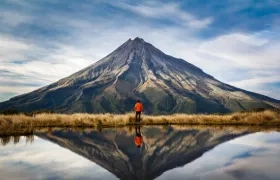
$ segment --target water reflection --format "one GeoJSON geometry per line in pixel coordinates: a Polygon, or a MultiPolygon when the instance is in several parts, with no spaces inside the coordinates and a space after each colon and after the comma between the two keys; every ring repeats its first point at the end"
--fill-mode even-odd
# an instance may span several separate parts
{"type": "Polygon", "coordinates": [[[193,128],[159,127],[145,127],[140,129],[140,127],[135,127],[135,133],[126,128],[118,129],[106,129],[101,132],[91,131],[75,132],[77,131],[54,131],[51,133],[37,133],[38,136],[47,139],[80,155],[96,163],[121,179],[154,179],[158,177],[166,171],[187,164],[200,157],[205,152],[219,144],[234,138],[249,133],[245,130],[228,129],[206,128],[193,128]],[[138,147],[139,143],[142,146],[138,147]]]}
{"type": "Polygon", "coordinates": [[[207,179],[212,180],[220,179],[239,180],[249,180],[253,179],[260,180],[278,180],[280,176],[280,136],[279,132],[260,132],[241,137],[218,146],[212,150],[207,152],[200,158],[182,167],[176,168],[166,172],[158,178],[159,180],[176,179],[185,179],[185,178],[193,180],[207,179]]]}
{"type": "MultiPolygon", "coordinates": [[[[4,137],[0,137],[0,142],[2,146],[4,146],[12,142],[14,143],[12,144],[18,144],[20,141],[21,136],[2,136],[4,137]]],[[[34,135],[29,135],[25,136],[22,137],[25,137],[26,144],[28,143],[32,144],[34,141],[34,135]]]]}
{"type": "Polygon", "coordinates": [[[136,147],[140,148],[143,143],[143,138],[141,133],[141,129],[140,126],[135,126],[135,132],[136,134],[134,140],[136,147]]]}
{"type": "Polygon", "coordinates": [[[30,168],[23,168],[30,177],[37,177],[38,173],[34,172],[34,168],[45,172],[40,174],[41,179],[113,179],[116,177],[122,179],[238,179],[274,179],[280,176],[280,163],[279,159],[280,151],[279,145],[280,139],[279,133],[275,132],[270,133],[266,132],[255,133],[256,129],[244,128],[239,129],[231,127],[179,127],[173,126],[145,127],[137,126],[133,127],[110,129],[102,129],[101,132],[90,129],[49,129],[37,131],[35,136],[27,148],[17,148],[23,144],[23,137],[13,137],[1,139],[1,144],[6,146],[0,147],[0,176],[9,179],[14,179],[11,175],[7,174],[7,169],[17,166],[12,173],[13,177],[18,172],[22,172],[21,165],[28,164],[30,168]],[[16,142],[17,146],[12,144],[16,142]]]}
{"type": "Polygon", "coordinates": [[[37,136],[28,136],[28,138],[21,136],[18,143],[14,144],[13,137],[6,137],[3,139],[10,139],[10,142],[5,144],[5,146],[0,147],[0,179],[18,180],[53,179],[51,180],[62,179],[107,179],[109,180],[114,179],[118,179],[116,177],[103,168],[92,162],[75,154],[68,150],[60,147],[58,145],[42,139],[37,136]],[[33,143],[32,144],[30,140],[33,139],[33,143]]]}

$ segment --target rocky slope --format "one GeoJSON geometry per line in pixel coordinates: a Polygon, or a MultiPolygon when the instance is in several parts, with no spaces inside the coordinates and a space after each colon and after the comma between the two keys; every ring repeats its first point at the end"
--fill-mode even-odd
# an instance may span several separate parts
{"type": "Polygon", "coordinates": [[[94,113],[105,112],[124,113],[132,110],[136,100],[139,99],[144,103],[146,113],[163,114],[180,112],[189,113],[220,113],[245,110],[256,108],[280,108],[280,101],[265,96],[239,89],[221,82],[207,74],[197,67],[181,59],[175,58],[165,54],[150,44],[139,38],[130,39],[123,44],[110,54],[104,58],[90,66],[72,75],[52,84],[29,93],[12,98],[6,102],[0,103],[0,110],[13,108],[18,110],[27,112],[42,109],[54,110],[62,113],[85,112],[94,113]]]}
{"type": "Polygon", "coordinates": [[[207,151],[213,148],[219,144],[248,133],[246,130],[226,129],[204,129],[180,128],[178,129],[171,127],[165,129],[156,127],[149,127],[142,129],[143,143],[140,149],[135,146],[134,141],[135,133],[134,129],[106,129],[101,132],[91,131],[76,131],[72,130],[64,131],[57,130],[46,133],[38,133],[35,135],[53,142],[78,154],[90,160],[106,169],[120,179],[132,179],[137,180],[144,179],[148,180],[157,178],[166,171],[189,163],[198,158],[207,151]]]}

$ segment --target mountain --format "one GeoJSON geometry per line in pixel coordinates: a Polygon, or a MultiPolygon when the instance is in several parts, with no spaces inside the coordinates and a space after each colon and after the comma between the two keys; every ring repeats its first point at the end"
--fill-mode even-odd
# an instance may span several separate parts
{"type": "Polygon", "coordinates": [[[251,132],[244,130],[213,128],[185,128],[181,127],[177,129],[173,127],[168,127],[165,129],[157,127],[149,127],[147,128],[141,129],[143,138],[143,145],[138,149],[134,143],[135,133],[133,129],[106,129],[99,132],[88,130],[83,131],[67,130],[63,131],[59,130],[50,131],[46,133],[42,132],[35,133],[41,138],[46,139],[60,146],[68,149],[75,153],[84,157],[104,168],[120,179],[147,180],[157,178],[165,172],[174,168],[183,166],[199,158],[206,152],[212,149],[216,146],[222,143],[251,132]]]}
{"type": "Polygon", "coordinates": [[[139,38],[130,39],[123,44],[114,51],[99,61],[59,81],[29,93],[14,97],[7,101],[0,104],[0,110],[9,109],[15,109],[19,111],[28,112],[43,109],[54,110],[58,112],[69,113],[79,112],[98,113],[108,112],[115,113],[121,113],[132,111],[136,100],[138,99],[142,100],[145,109],[145,113],[154,114],[168,114],[180,112],[185,113],[222,113],[260,108],[280,108],[280,101],[258,94],[250,92],[228,85],[217,80],[213,77],[205,73],[200,69],[184,60],[167,55],[152,45],[139,38]]]}

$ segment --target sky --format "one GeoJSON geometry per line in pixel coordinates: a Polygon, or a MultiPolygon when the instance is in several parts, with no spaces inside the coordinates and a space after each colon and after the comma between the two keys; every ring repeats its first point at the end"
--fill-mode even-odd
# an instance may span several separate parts
{"type": "Polygon", "coordinates": [[[206,2],[202,0],[162,0],[144,1],[124,0],[69,0],[65,1],[55,0],[0,0],[0,101],[7,100],[13,96],[29,92],[38,88],[52,83],[90,65],[104,57],[130,38],[139,37],[152,44],[167,54],[183,59],[197,66],[217,79],[228,84],[275,98],[280,100],[280,58],[280,0],[212,0],[206,2]]]}

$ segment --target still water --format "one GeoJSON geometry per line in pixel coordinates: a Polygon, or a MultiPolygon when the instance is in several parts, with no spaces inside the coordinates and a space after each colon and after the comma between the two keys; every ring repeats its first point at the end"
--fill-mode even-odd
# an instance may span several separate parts
{"type": "Polygon", "coordinates": [[[153,179],[165,180],[188,179],[194,180],[207,179],[226,179],[230,180],[240,179],[245,180],[258,179],[263,180],[280,179],[280,133],[275,130],[267,130],[265,131],[248,128],[220,127],[179,127],[175,126],[161,127],[130,127],[110,129],[104,129],[100,131],[89,129],[45,129],[37,130],[34,136],[23,136],[1,137],[0,154],[0,179],[109,179],[124,179],[128,180],[153,179]]]}

